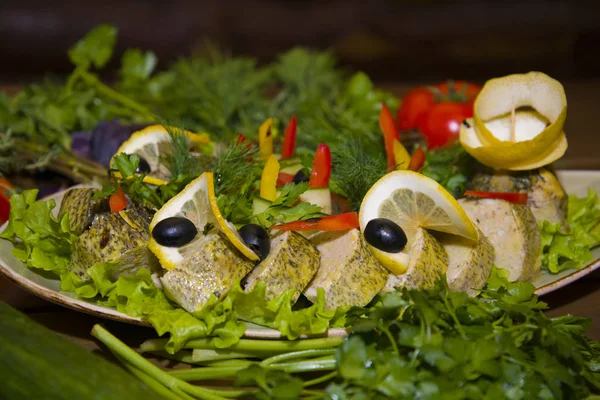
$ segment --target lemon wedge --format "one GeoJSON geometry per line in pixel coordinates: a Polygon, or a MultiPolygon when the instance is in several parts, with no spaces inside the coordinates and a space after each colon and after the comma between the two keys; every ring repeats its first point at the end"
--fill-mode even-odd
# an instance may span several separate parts
{"type": "MultiPolygon", "coordinates": [[[[123,153],[130,154],[135,154],[147,162],[150,170],[144,178],[144,182],[154,185],[164,185],[170,180],[171,174],[167,164],[165,164],[165,158],[172,150],[171,136],[165,127],[161,125],[153,125],[134,133],[120,146],[115,155],[123,153]]],[[[206,134],[198,134],[187,131],[184,132],[189,141],[192,148],[210,143],[210,137],[206,134]]],[[[113,175],[119,178],[121,177],[119,171],[112,171],[113,175]]]]}
{"type": "Polygon", "coordinates": [[[415,239],[420,228],[448,233],[464,237],[474,241],[478,240],[478,231],[465,212],[452,195],[434,180],[414,171],[404,170],[397,170],[387,174],[374,184],[363,199],[359,213],[359,222],[362,232],[370,220],[377,218],[386,218],[398,224],[405,232],[407,239],[407,244],[404,250],[398,253],[388,253],[370,246],[374,254],[386,268],[396,275],[405,272],[409,265],[410,257],[408,250],[415,239]]]}
{"type": "Polygon", "coordinates": [[[192,241],[181,247],[169,247],[161,245],[151,236],[149,243],[149,248],[156,256],[164,268],[170,270],[175,268],[187,258],[192,256],[197,250],[195,243],[201,240],[205,232],[215,228],[225,235],[230,242],[247,258],[254,261],[259,259],[258,255],[251,250],[244,242],[233,225],[223,218],[218,208],[215,195],[213,173],[205,172],[185,187],[182,191],[167,202],[154,216],[149,227],[150,233],[161,220],[171,217],[183,217],[189,220],[196,226],[198,233],[192,241]]]}

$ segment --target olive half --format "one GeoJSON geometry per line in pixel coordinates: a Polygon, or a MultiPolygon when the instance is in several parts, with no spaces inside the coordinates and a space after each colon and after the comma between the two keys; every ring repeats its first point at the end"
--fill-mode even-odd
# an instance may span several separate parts
{"type": "Polygon", "coordinates": [[[377,218],[368,222],[363,233],[366,241],[372,246],[382,251],[390,253],[397,253],[403,250],[407,243],[407,238],[405,233],[399,225],[389,219],[381,218],[377,218]]]}
{"type": "Polygon", "coordinates": [[[139,157],[139,162],[135,172],[139,174],[146,174],[151,172],[151,168],[148,162],[148,161],[141,157],[139,157]]]}
{"type": "Polygon", "coordinates": [[[250,247],[259,257],[262,260],[267,257],[270,251],[271,245],[271,241],[269,235],[266,230],[262,227],[258,225],[254,224],[250,224],[242,226],[238,231],[239,234],[248,247],[250,247]]]}
{"type": "Polygon", "coordinates": [[[301,169],[294,175],[293,179],[293,183],[297,183],[296,184],[303,182],[308,182],[309,180],[309,179],[305,174],[303,170],[301,169]]]}
{"type": "Polygon", "coordinates": [[[197,228],[190,220],[182,217],[169,217],[162,220],[156,224],[152,231],[152,236],[157,243],[163,246],[170,247],[180,247],[192,241],[197,236],[197,228]]]}

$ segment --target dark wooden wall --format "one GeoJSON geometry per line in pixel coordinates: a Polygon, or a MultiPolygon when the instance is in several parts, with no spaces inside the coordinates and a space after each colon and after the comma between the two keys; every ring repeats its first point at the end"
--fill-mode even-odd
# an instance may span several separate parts
{"type": "Polygon", "coordinates": [[[362,0],[300,1],[252,0],[244,1],[132,0],[74,1],[0,0],[0,81],[22,81],[37,77],[46,72],[64,74],[71,70],[66,55],[67,48],[92,27],[101,23],[114,23],[120,28],[119,48],[138,47],[155,50],[164,63],[193,51],[200,51],[207,38],[232,52],[270,60],[278,53],[295,45],[334,50],[342,63],[368,72],[380,81],[416,81],[451,77],[481,79],[494,75],[540,69],[561,79],[598,77],[600,73],[596,59],[600,41],[600,1],[536,0],[513,1],[475,0],[451,1],[429,0],[362,0]]]}

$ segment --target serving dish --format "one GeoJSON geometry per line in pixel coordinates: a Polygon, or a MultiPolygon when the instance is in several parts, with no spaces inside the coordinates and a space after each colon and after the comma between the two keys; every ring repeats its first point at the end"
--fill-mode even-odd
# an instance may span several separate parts
{"type": "MultiPolygon", "coordinates": [[[[0,272],[10,280],[37,296],[60,305],[82,312],[122,322],[143,325],[149,325],[144,321],[119,312],[115,309],[77,298],[74,293],[60,291],[60,282],[55,276],[41,272],[29,269],[12,255],[13,244],[5,240],[0,240],[0,272]]],[[[558,274],[551,274],[545,271],[532,281],[538,295],[547,294],[580,279],[600,267],[600,247],[592,250],[594,260],[578,270],[572,269],[564,271],[558,274]]],[[[579,196],[585,196],[590,188],[600,192],[600,171],[563,170],[556,173],[567,193],[579,196]]],[[[253,338],[276,339],[281,336],[278,331],[249,323],[244,336],[253,338]]],[[[48,197],[56,200],[55,213],[59,208],[60,202],[66,191],[62,191],[48,197]]],[[[327,336],[340,336],[346,333],[344,329],[332,329],[327,332],[327,336]]],[[[6,224],[1,227],[0,231],[5,230],[6,224]]]]}

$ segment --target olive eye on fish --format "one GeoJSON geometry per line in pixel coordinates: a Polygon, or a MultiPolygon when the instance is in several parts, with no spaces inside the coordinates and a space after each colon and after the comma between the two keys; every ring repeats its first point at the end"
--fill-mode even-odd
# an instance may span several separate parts
{"type": "Polygon", "coordinates": [[[170,247],[180,247],[192,241],[197,236],[197,228],[190,220],[182,217],[168,217],[157,223],[152,231],[152,236],[157,243],[163,246],[170,247]]]}
{"type": "Polygon", "coordinates": [[[302,170],[300,170],[294,175],[293,179],[293,183],[297,183],[296,184],[303,182],[308,182],[309,180],[309,179],[302,170]]]}
{"type": "Polygon", "coordinates": [[[377,218],[368,222],[363,233],[366,241],[372,246],[382,251],[390,253],[397,253],[403,250],[407,243],[407,238],[405,233],[399,225],[389,219],[381,218],[377,218]]]}
{"type": "Polygon", "coordinates": [[[139,158],[139,162],[135,172],[139,174],[146,174],[151,172],[151,168],[148,162],[148,161],[143,158],[138,156],[139,158]]]}
{"type": "Polygon", "coordinates": [[[266,230],[262,227],[258,225],[254,224],[247,224],[240,228],[238,232],[244,242],[259,256],[261,260],[265,259],[269,253],[271,248],[271,241],[269,235],[266,230]]]}

